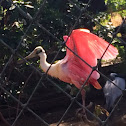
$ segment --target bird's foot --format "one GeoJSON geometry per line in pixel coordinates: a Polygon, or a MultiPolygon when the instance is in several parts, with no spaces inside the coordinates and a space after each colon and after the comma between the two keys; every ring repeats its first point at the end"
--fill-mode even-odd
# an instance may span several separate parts
{"type": "Polygon", "coordinates": [[[88,119],[86,113],[84,113],[82,108],[79,108],[76,112],[77,117],[80,119],[86,124],[90,126],[99,126],[99,124],[95,122],[88,119]]]}
{"type": "Polygon", "coordinates": [[[86,123],[90,123],[92,121],[88,120],[88,119],[86,114],[83,109],[84,108],[80,108],[76,110],[76,116],[82,120],[86,123]]]}
{"type": "MultiPolygon", "coordinates": [[[[84,108],[78,108],[76,111],[76,113],[77,117],[81,119],[85,122],[89,124],[92,122],[88,119],[84,108]]],[[[92,108],[93,104],[91,101],[88,106],[85,107],[88,109],[92,108]]]]}

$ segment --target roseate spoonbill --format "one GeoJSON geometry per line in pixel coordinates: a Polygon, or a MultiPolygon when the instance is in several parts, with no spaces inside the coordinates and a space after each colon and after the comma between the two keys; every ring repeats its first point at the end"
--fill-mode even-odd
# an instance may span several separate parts
{"type": "Polygon", "coordinates": [[[120,77],[120,74],[119,77],[117,73],[111,73],[110,75],[110,79],[113,81],[111,82],[108,80],[107,80],[105,85],[103,89],[104,94],[106,99],[106,109],[109,111],[112,109],[117,98],[122,95],[122,90],[124,90],[126,85],[125,84],[125,79],[120,77]],[[118,86],[115,86],[116,85],[118,86]]]}
{"type": "MultiPolygon", "coordinates": [[[[91,33],[90,32],[89,30],[85,29],[77,29],[73,30],[70,36],[63,36],[64,40],[65,42],[66,40],[66,46],[68,47],[66,50],[66,56],[61,60],[56,63],[51,65],[51,68],[50,65],[50,64],[46,62],[47,55],[46,54],[44,50],[41,46],[36,47],[31,54],[24,58],[27,59],[32,58],[38,56],[40,57],[40,65],[43,71],[45,72],[48,70],[48,73],[51,76],[59,79],[65,82],[73,84],[79,89],[80,89],[84,82],[88,77],[92,70],[92,68],[90,68],[98,65],[97,64],[97,59],[100,59],[109,44],[109,43],[95,35],[91,33]],[[79,58],[70,51],[69,49],[70,49],[73,51],[80,57],[90,65],[90,67],[79,58]],[[50,67],[49,71],[48,69],[49,67],[50,67]]],[[[98,72],[94,70],[86,84],[92,84],[96,89],[100,89],[102,88],[98,82],[97,80],[100,76],[98,72]]],[[[102,59],[106,60],[116,58],[116,57],[118,54],[118,50],[112,45],[110,45],[108,49],[102,59]]],[[[83,88],[82,91],[81,91],[83,104],[85,107],[85,91],[83,88]]]]}

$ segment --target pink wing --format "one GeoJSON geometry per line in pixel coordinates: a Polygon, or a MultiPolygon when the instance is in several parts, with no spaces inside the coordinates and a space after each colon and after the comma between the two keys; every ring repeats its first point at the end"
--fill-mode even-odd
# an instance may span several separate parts
{"type": "MultiPolygon", "coordinates": [[[[85,29],[75,29],[77,30],[73,30],[69,38],[67,37],[69,36],[64,36],[64,41],[67,40],[66,44],[68,48],[69,48],[73,51],[80,57],[85,61],[92,67],[97,65],[97,59],[100,59],[106,49],[109,44],[109,43],[95,35],[91,33],[90,32],[89,30],[85,29]]],[[[79,76],[83,78],[87,78],[87,77],[90,73],[92,69],[86,64],[76,56],[68,49],[67,50],[66,56],[64,60],[67,60],[69,63],[68,69],[72,71],[75,74],[79,74],[79,76]],[[79,72],[80,70],[85,72],[81,72],[80,71],[80,75],[79,72]],[[78,67],[78,71],[77,69],[78,67]],[[83,75],[81,74],[83,73],[83,75]]],[[[103,59],[111,59],[115,58],[118,54],[118,50],[113,46],[111,44],[103,57],[103,59]]],[[[95,70],[91,76],[93,81],[94,80],[97,80],[100,76],[95,70]]]]}
{"type": "MultiPolygon", "coordinates": [[[[102,56],[104,52],[105,52],[105,55],[104,55],[102,59],[106,60],[116,58],[116,57],[118,54],[118,50],[112,45],[107,42],[101,38],[100,38],[97,36],[91,33],[86,29],[87,30],[83,29],[75,29],[77,30],[73,30],[72,33],[68,39],[66,44],[68,48],[69,48],[73,51],[88,63],[92,66],[96,66],[97,64],[97,59],[100,59],[102,56]],[[107,51],[106,52],[105,51],[106,49],[108,47],[107,51]],[[109,48],[108,46],[109,45],[109,48]]],[[[67,54],[65,55],[68,55],[70,57],[74,57],[74,55],[71,51],[67,49],[67,54]]],[[[64,40],[66,40],[68,36],[64,36],[64,40]]]]}
{"type": "MultiPolygon", "coordinates": [[[[90,49],[90,52],[94,53],[96,58],[99,59],[100,59],[103,54],[105,52],[105,55],[104,55],[102,59],[106,60],[116,58],[116,57],[118,54],[118,50],[112,45],[107,42],[101,38],[91,33],[90,32],[89,30],[85,29],[75,29],[77,30],[73,30],[71,36],[69,38],[70,41],[70,39],[74,42],[70,42],[68,41],[66,44],[68,47],[74,50],[74,48],[78,49],[80,55],[78,56],[81,56],[84,60],[85,58],[85,57],[83,53],[84,52],[86,51],[87,53],[90,49]],[[108,47],[107,51],[106,52],[105,51],[106,49],[108,47]],[[76,47],[73,46],[76,45],[76,47]],[[109,48],[108,46],[109,45],[109,48]]],[[[64,40],[66,40],[68,36],[64,36],[64,40]]]]}

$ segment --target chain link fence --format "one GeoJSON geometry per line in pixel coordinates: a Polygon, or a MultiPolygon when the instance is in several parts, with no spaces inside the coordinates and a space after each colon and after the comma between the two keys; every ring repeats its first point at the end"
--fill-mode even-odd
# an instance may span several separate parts
{"type": "MultiPolygon", "coordinates": [[[[33,17],[24,9],[19,6],[18,2],[7,0],[10,5],[15,11],[20,14],[23,21],[25,23],[24,17],[28,22],[24,31],[15,21],[15,24],[11,24],[18,27],[22,33],[20,38],[16,38],[16,34],[12,35],[17,39],[16,47],[11,45],[12,41],[9,44],[6,40],[1,37],[0,39],[1,47],[5,49],[5,54],[8,57],[0,60],[4,61],[1,68],[0,78],[1,100],[5,101],[1,105],[1,115],[0,117],[2,121],[0,125],[7,126],[18,126],[23,125],[32,126],[48,126],[55,122],[54,126],[55,125],[80,125],[88,125],[81,121],[82,124],[71,123],[67,124],[64,122],[64,119],[69,118],[68,114],[72,112],[71,117],[75,117],[75,112],[72,111],[73,106],[79,107],[83,107],[79,99],[80,92],[88,80],[92,73],[90,74],[80,90],[74,96],[70,95],[64,87],[64,83],[47,75],[48,70],[45,74],[33,63],[28,62],[27,60],[23,58],[28,52],[26,51],[22,53],[23,48],[27,49],[25,50],[33,49],[32,44],[35,46],[42,44],[36,41],[35,37],[39,39],[35,36],[39,36],[42,43],[46,48],[48,44],[53,45],[53,42],[47,43],[47,41],[51,39],[59,44],[56,53],[50,56],[51,61],[50,62],[51,64],[56,60],[64,56],[64,52],[61,57],[61,52],[66,45],[58,35],[61,33],[56,30],[54,34],[43,24],[40,23],[40,20],[44,20],[44,18],[48,18],[45,13],[41,13],[45,10],[45,6],[49,2],[45,0],[41,1],[39,7],[33,17]],[[55,111],[59,106],[63,106],[65,108],[63,112],[59,113],[55,113],[50,116],[52,111],[50,110],[50,106],[55,107],[55,111]],[[28,44],[32,39],[32,32],[34,28],[34,33],[38,27],[41,33],[34,35],[35,43],[28,44]],[[17,58],[23,59],[26,64],[18,65],[17,62],[17,58]],[[54,101],[46,100],[52,95],[54,101]],[[46,39],[44,41],[41,37],[44,33],[46,39]],[[44,113],[48,110],[45,109],[49,109],[50,113],[46,114],[44,113]],[[28,121],[28,117],[32,118],[28,121]],[[31,49],[27,46],[30,45],[31,49]],[[22,123],[26,121],[26,124],[22,123]],[[63,97],[60,96],[61,93],[63,97]],[[60,98],[60,102],[58,98],[60,98]]],[[[68,0],[69,4],[74,10],[76,15],[71,15],[73,20],[68,31],[67,32],[70,37],[72,30],[80,26],[81,27],[80,23],[80,19],[84,16],[97,24],[107,33],[110,32],[96,20],[88,10],[90,4],[93,0],[89,0],[87,4],[84,4],[84,6],[80,6],[77,1],[68,0]]],[[[122,99],[125,100],[125,89],[123,93],[116,103],[113,109],[105,119],[100,118],[97,114],[86,108],[86,113],[94,120],[96,120],[96,122],[90,125],[99,125],[103,126],[110,125],[109,120],[113,115],[122,99]]],[[[124,44],[125,44],[124,40],[116,36],[122,26],[125,22],[125,19],[122,23],[114,33],[111,33],[112,37],[111,36],[110,44],[114,39],[118,39],[124,44]]],[[[99,70],[96,70],[100,73],[101,77],[111,81],[110,79],[99,70]]],[[[100,112],[106,109],[100,108],[95,109],[100,112]]],[[[54,14],[51,11],[47,13],[54,14]]],[[[52,26],[55,22],[51,22],[52,26]]],[[[31,5],[30,8],[34,9],[31,5]]],[[[65,34],[63,31],[62,36],[65,34]]],[[[56,29],[53,26],[52,29],[56,29]]],[[[0,3],[4,2],[1,0],[0,3]]],[[[100,59],[98,63],[100,63],[100,59]]],[[[6,17],[5,20],[6,23],[6,17]]],[[[125,115],[125,113],[122,114],[125,115]]]]}

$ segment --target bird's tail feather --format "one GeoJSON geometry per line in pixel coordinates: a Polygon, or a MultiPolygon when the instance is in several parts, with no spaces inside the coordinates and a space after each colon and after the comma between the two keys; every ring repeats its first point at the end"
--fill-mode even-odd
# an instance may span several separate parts
{"type": "Polygon", "coordinates": [[[94,87],[94,88],[98,89],[102,89],[102,88],[98,81],[94,79],[91,79],[91,83],[94,87]]]}

